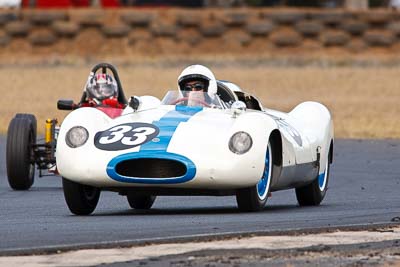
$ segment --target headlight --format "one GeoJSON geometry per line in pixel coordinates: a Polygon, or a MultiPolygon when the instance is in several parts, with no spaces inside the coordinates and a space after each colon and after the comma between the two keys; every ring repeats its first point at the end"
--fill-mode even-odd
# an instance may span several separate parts
{"type": "Polygon", "coordinates": [[[66,143],[69,147],[74,148],[80,147],[81,146],[86,143],[87,140],[89,136],[88,132],[84,127],[80,126],[76,126],[74,127],[73,127],[67,132],[66,137],[66,143]]]}
{"type": "Polygon", "coordinates": [[[243,154],[250,150],[250,149],[252,145],[252,140],[251,136],[247,133],[242,131],[235,133],[231,138],[229,142],[229,149],[234,153],[239,154],[243,154]]]}

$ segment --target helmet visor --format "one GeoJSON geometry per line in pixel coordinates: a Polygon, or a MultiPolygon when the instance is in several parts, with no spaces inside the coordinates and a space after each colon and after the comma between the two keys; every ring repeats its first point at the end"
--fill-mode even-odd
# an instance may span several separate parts
{"type": "Polygon", "coordinates": [[[109,98],[113,96],[117,97],[117,91],[115,87],[111,84],[97,84],[93,86],[89,88],[88,87],[89,94],[93,97],[97,99],[102,100],[109,98]]]}

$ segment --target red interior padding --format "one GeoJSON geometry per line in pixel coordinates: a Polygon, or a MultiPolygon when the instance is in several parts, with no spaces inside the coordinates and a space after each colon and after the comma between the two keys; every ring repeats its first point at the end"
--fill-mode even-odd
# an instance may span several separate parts
{"type": "Polygon", "coordinates": [[[95,107],[99,110],[103,112],[111,118],[113,119],[117,117],[121,116],[123,109],[118,108],[106,107],[95,107]]]}

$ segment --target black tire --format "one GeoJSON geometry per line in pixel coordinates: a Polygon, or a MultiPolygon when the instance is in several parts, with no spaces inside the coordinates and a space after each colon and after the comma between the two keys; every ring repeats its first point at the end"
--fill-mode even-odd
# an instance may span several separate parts
{"type": "Polygon", "coordinates": [[[337,30],[333,30],[331,31],[327,31],[321,34],[320,39],[323,45],[326,46],[343,46],[347,44],[351,41],[351,36],[348,34],[342,31],[337,30]]]}
{"type": "Polygon", "coordinates": [[[200,30],[201,34],[205,37],[218,37],[222,36],[225,32],[226,31],[226,27],[221,23],[213,23],[209,24],[201,25],[200,30]]]}
{"type": "Polygon", "coordinates": [[[9,125],[8,130],[7,138],[6,159],[7,173],[9,185],[15,190],[28,190],[32,185],[34,181],[35,166],[33,146],[36,142],[36,132],[32,121],[25,117],[17,118],[18,117],[12,119],[9,125]]]}
{"type": "Polygon", "coordinates": [[[175,37],[178,31],[178,30],[177,26],[173,24],[159,23],[154,23],[151,27],[150,29],[152,33],[154,36],[165,37],[175,37]]]}
{"type": "Polygon", "coordinates": [[[155,201],[156,197],[157,196],[150,196],[152,195],[146,196],[141,196],[127,195],[127,199],[129,204],[131,208],[138,209],[150,209],[155,201]]]}
{"type": "Polygon", "coordinates": [[[330,159],[328,158],[325,168],[325,173],[318,175],[312,183],[302,187],[295,189],[296,195],[297,200],[300,206],[315,206],[319,205],[324,198],[326,194],[328,188],[328,184],[330,171],[330,159]]]}
{"type": "Polygon", "coordinates": [[[63,177],[62,179],[64,195],[67,205],[71,212],[77,215],[88,215],[92,213],[95,209],[99,200],[100,194],[100,189],[90,186],[77,183],[69,180],[63,177]]]}
{"type": "Polygon", "coordinates": [[[57,41],[57,38],[53,32],[49,30],[44,30],[40,31],[33,32],[29,35],[28,39],[32,45],[43,46],[51,45],[57,41]]]}
{"type": "Polygon", "coordinates": [[[35,135],[35,140],[36,142],[37,128],[37,121],[36,117],[33,114],[19,113],[15,115],[15,118],[24,118],[29,120],[30,121],[31,121],[34,131],[35,135]]]}
{"type": "Polygon", "coordinates": [[[0,34],[0,47],[2,47],[6,46],[10,43],[11,39],[8,35],[8,34],[3,32],[1,33],[0,34]]]}
{"type": "Polygon", "coordinates": [[[126,10],[127,12],[121,15],[121,20],[127,24],[136,27],[146,27],[152,23],[154,21],[156,17],[154,13],[146,12],[142,10],[138,11],[130,11],[126,10]]]}
{"type": "Polygon", "coordinates": [[[323,24],[315,21],[311,21],[306,20],[302,21],[301,21],[295,25],[295,29],[303,35],[303,36],[308,37],[314,37],[319,35],[324,29],[324,28],[323,24]]]}
{"type": "Polygon", "coordinates": [[[392,45],[395,41],[395,37],[392,32],[388,31],[376,31],[372,30],[364,33],[363,38],[364,41],[370,46],[382,47],[386,47],[392,45]]]}
{"type": "Polygon", "coordinates": [[[52,24],[52,28],[53,30],[58,36],[71,37],[75,36],[79,31],[80,28],[78,24],[73,22],[63,21],[57,21],[52,24]]]}
{"type": "Polygon", "coordinates": [[[247,21],[249,17],[248,13],[238,12],[227,12],[223,18],[223,22],[226,23],[224,24],[230,27],[239,27],[247,24],[247,21]]]}
{"type": "Polygon", "coordinates": [[[275,26],[273,23],[268,20],[263,20],[265,21],[257,22],[249,22],[246,27],[247,32],[252,35],[255,36],[264,36],[268,35],[274,30],[275,26]]]}
{"type": "Polygon", "coordinates": [[[271,37],[272,42],[278,47],[295,47],[300,45],[302,41],[302,36],[297,32],[293,30],[290,30],[286,31],[278,31],[272,34],[271,37]]]}
{"type": "Polygon", "coordinates": [[[121,24],[117,25],[104,25],[101,29],[101,30],[106,37],[123,37],[127,36],[131,28],[128,26],[124,24],[121,24]]]}
{"type": "Polygon", "coordinates": [[[240,189],[236,192],[236,198],[239,210],[243,212],[251,212],[263,210],[265,206],[268,198],[272,176],[273,164],[271,145],[269,143],[265,163],[264,174],[259,183],[254,186],[248,188],[240,189]],[[261,186],[262,191],[258,190],[261,186]],[[264,180],[266,183],[262,185],[264,180]]]}
{"type": "Polygon", "coordinates": [[[268,18],[269,18],[274,22],[277,24],[283,24],[287,25],[290,24],[294,24],[298,22],[299,21],[303,20],[306,16],[305,12],[301,11],[294,11],[290,12],[281,11],[283,12],[272,13],[268,14],[268,18]]]}
{"type": "Polygon", "coordinates": [[[14,21],[7,23],[5,26],[5,30],[9,35],[18,37],[22,37],[27,36],[31,28],[31,25],[28,23],[24,21],[14,21]]]}
{"type": "Polygon", "coordinates": [[[35,10],[35,12],[31,14],[27,14],[26,18],[31,21],[31,23],[41,26],[47,26],[57,21],[63,21],[69,18],[65,11],[57,11],[53,10],[49,11],[45,11],[35,10]]]}

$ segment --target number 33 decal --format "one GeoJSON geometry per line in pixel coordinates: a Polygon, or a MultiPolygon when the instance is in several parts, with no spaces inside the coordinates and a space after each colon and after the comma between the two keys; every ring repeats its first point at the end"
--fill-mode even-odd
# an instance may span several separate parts
{"type": "Polygon", "coordinates": [[[105,131],[100,132],[96,133],[94,140],[96,147],[103,150],[110,150],[108,151],[121,150],[126,149],[141,145],[149,141],[155,137],[159,134],[159,129],[155,125],[144,123],[128,123],[115,126],[105,131]]]}

